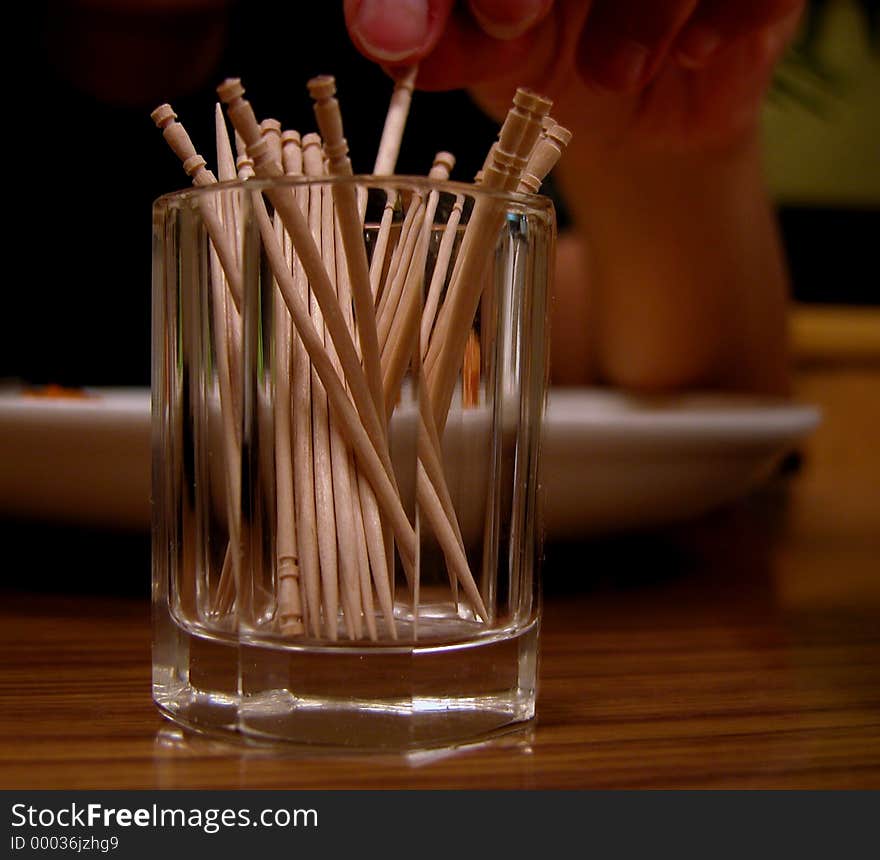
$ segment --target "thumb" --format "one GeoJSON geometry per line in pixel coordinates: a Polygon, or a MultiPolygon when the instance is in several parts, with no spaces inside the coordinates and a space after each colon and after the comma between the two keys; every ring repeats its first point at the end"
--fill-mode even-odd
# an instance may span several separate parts
{"type": "Polygon", "coordinates": [[[382,64],[398,64],[405,65],[416,63],[431,52],[441,37],[454,4],[454,0],[344,0],[344,14],[350,37],[357,48],[370,59],[382,64]]]}

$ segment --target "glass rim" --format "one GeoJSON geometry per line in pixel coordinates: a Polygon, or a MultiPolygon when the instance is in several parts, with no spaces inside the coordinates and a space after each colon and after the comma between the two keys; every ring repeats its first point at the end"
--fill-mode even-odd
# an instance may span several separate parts
{"type": "Polygon", "coordinates": [[[552,212],[554,208],[553,200],[549,196],[537,193],[488,189],[478,184],[452,180],[438,180],[423,176],[396,174],[390,175],[356,174],[348,176],[329,176],[313,177],[301,175],[288,175],[272,178],[261,178],[253,177],[246,180],[233,180],[200,186],[192,186],[165,193],[153,201],[153,208],[168,208],[172,204],[239,190],[260,191],[275,187],[302,187],[343,185],[364,186],[378,190],[436,191],[478,199],[485,199],[526,208],[536,212],[552,212]]]}

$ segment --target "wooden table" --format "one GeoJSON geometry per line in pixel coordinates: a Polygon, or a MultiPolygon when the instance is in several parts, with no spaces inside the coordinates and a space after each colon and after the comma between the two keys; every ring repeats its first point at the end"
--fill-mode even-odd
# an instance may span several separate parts
{"type": "Polygon", "coordinates": [[[798,396],[824,407],[824,424],[806,446],[801,470],[733,508],[681,529],[548,549],[539,716],[535,725],[479,745],[403,756],[321,755],[290,750],[267,752],[190,736],[160,719],[150,700],[149,605],[143,596],[67,595],[93,581],[85,559],[103,551],[105,567],[122,557],[127,567],[112,575],[148,577],[148,545],[143,537],[132,541],[141,551],[120,555],[120,538],[60,545],[34,527],[26,538],[36,552],[29,566],[6,559],[6,578],[33,592],[7,591],[2,602],[0,668],[0,788],[691,788],[880,788],[880,367],[814,368],[800,375],[798,396]]]}

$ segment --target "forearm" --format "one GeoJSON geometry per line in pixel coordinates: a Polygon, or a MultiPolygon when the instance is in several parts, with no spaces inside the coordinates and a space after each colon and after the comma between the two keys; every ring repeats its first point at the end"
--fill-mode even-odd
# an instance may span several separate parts
{"type": "Polygon", "coordinates": [[[764,186],[756,136],[730,151],[705,155],[630,155],[610,150],[597,159],[595,153],[571,149],[559,167],[563,193],[586,248],[587,279],[574,277],[561,257],[555,299],[556,336],[563,338],[554,350],[557,377],[571,382],[578,371],[559,365],[574,360],[590,365],[597,380],[633,389],[722,388],[771,393],[786,392],[789,381],[786,330],[787,275],[774,217],[764,186]],[[570,344],[575,317],[583,327],[592,355],[580,355],[570,344]],[[588,301],[576,291],[589,290],[588,301]]]}

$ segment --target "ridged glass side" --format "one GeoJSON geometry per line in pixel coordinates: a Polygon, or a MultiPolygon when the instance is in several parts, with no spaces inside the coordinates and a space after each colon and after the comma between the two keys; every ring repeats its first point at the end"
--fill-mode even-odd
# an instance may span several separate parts
{"type": "Polygon", "coordinates": [[[540,198],[475,197],[467,187],[399,180],[371,186],[337,181],[239,185],[166,197],[156,203],[154,222],[153,378],[154,578],[154,699],[169,717],[201,728],[318,745],[394,748],[449,743],[489,732],[534,716],[538,654],[540,526],[539,439],[546,384],[546,297],[555,233],[552,207],[540,198]],[[354,231],[343,221],[353,208],[363,220],[354,231]],[[302,223],[291,221],[289,206],[299,207],[302,223]],[[222,254],[218,222],[229,245],[222,254]]]}

